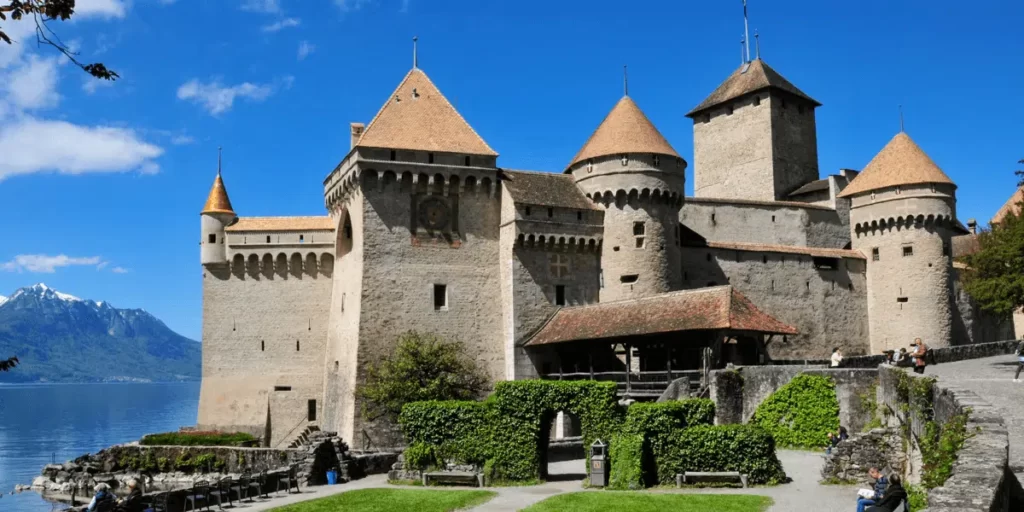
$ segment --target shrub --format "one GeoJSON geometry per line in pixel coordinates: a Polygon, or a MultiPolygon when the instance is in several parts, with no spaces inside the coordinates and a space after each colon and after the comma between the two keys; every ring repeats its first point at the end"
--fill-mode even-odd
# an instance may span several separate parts
{"type": "Polygon", "coordinates": [[[968,419],[968,412],[951,416],[944,426],[940,427],[935,421],[929,421],[925,426],[925,434],[918,440],[922,457],[922,474],[921,483],[925,488],[930,489],[942,486],[952,474],[952,468],[964,443],[971,436],[967,432],[966,426],[968,419]]]}
{"type": "Polygon", "coordinates": [[[423,470],[443,466],[443,462],[438,455],[438,450],[432,445],[418,442],[410,444],[404,452],[404,457],[405,463],[409,468],[423,470]]]}
{"type": "Polygon", "coordinates": [[[927,510],[928,506],[928,502],[927,491],[920,486],[909,484],[905,486],[908,496],[909,509],[913,511],[927,510]]]}
{"type": "Polygon", "coordinates": [[[828,377],[805,374],[801,374],[780,388],[759,405],[749,423],[762,427],[772,435],[779,446],[790,447],[816,448],[826,446],[828,432],[837,432],[839,425],[839,407],[833,380],[828,377]]]}
{"type": "Polygon", "coordinates": [[[643,464],[645,453],[649,450],[645,448],[644,436],[640,434],[620,433],[613,436],[610,442],[609,450],[610,468],[606,469],[609,473],[609,488],[623,490],[636,490],[646,487],[643,464]]]}
{"type": "Polygon", "coordinates": [[[400,336],[394,353],[377,365],[370,365],[367,370],[366,383],[359,392],[364,402],[363,414],[370,422],[384,417],[391,421],[397,420],[405,404],[419,401],[438,400],[467,400],[479,397],[487,381],[473,361],[466,356],[464,346],[461,342],[448,340],[432,334],[420,334],[412,331],[400,336]]]}
{"type": "Polygon", "coordinates": [[[688,471],[737,471],[749,475],[749,482],[757,484],[775,484],[785,480],[785,475],[782,466],[776,455],[774,439],[766,430],[750,425],[728,425],[712,426],[702,425],[688,428],[670,437],[660,453],[655,453],[659,481],[664,484],[673,483],[676,474],[688,471]]]}
{"type": "Polygon", "coordinates": [[[152,434],[144,436],[140,441],[140,445],[189,446],[238,446],[256,441],[255,437],[247,433],[191,432],[170,432],[168,433],[152,434]]]}
{"type": "Polygon", "coordinates": [[[697,425],[710,425],[714,423],[715,409],[714,402],[708,399],[688,399],[681,401],[672,401],[652,403],[635,403],[628,407],[623,432],[633,435],[639,435],[644,441],[644,451],[636,462],[643,470],[642,478],[649,486],[657,482],[656,460],[665,450],[670,437],[677,435],[680,430],[697,425]]]}
{"type": "Polygon", "coordinates": [[[403,432],[410,443],[419,443],[435,447],[438,456],[459,462],[474,463],[486,462],[490,440],[484,431],[488,409],[484,402],[456,401],[428,401],[407,404],[403,409],[399,419],[403,432]]]}

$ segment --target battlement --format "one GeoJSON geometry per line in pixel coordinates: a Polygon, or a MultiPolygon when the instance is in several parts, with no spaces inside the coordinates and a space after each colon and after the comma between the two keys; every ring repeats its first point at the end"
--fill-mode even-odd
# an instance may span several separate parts
{"type": "Polygon", "coordinates": [[[920,214],[885,218],[859,222],[854,224],[854,233],[859,237],[863,235],[882,235],[893,230],[900,231],[911,229],[922,229],[930,231],[938,228],[951,229],[958,229],[956,219],[949,215],[920,214]]]}
{"type": "Polygon", "coordinates": [[[301,252],[293,252],[289,255],[284,252],[273,253],[252,251],[246,254],[240,253],[235,253],[229,263],[225,265],[233,276],[243,279],[247,277],[271,279],[275,277],[286,278],[290,276],[298,278],[306,276],[315,278],[319,276],[332,277],[334,266],[334,257],[333,249],[329,251],[318,252],[307,252],[304,257],[301,252]]]}
{"type": "Polygon", "coordinates": [[[585,194],[591,201],[601,204],[606,208],[614,207],[621,209],[627,204],[658,204],[681,208],[684,199],[682,194],[673,191],[656,188],[652,189],[646,188],[640,189],[632,188],[628,190],[624,189],[609,190],[585,194]]]}

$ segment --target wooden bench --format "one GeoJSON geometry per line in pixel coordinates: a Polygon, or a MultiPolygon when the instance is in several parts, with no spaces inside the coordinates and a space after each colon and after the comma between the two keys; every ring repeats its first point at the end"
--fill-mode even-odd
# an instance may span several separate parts
{"type": "Polygon", "coordinates": [[[748,479],[748,475],[737,472],[686,472],[676,475],[677,488],[684,484],[703,479],[708,480],[730,480],[739,481],[744,489],[747,487],[748,479]]]}
{"type": "Polygon", "coordinates": [[[437,471],[435,472],[426,472],[422,473],[422,485],[427,486],[429,480],[435,480],[463,483],[474,484],[480,487],[484,487],[483,474],[478,472],[465,472],[443,471],[437,471]]]}

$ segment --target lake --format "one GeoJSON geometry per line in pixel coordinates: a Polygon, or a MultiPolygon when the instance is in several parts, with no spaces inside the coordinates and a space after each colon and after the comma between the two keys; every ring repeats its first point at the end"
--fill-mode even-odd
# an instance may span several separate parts
{"type": "Polygon", "coordinates": [[[45,501],[35,492],[10,493],[16,484],[29,484],[53,458],[59,463],[116,444],[137,440],[144,434],[176,430],[181,426],[190,426],[196,423],[199,390],[199,382],[181,383],[141,383],[0,385],[0,497],[0,510],[7,512],[48,512],[54,509],[53,505],[45,501]]]}

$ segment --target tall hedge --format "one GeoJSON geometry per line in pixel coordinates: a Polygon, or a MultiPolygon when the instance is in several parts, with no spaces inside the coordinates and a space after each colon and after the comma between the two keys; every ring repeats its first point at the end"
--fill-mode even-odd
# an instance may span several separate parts
{"type": "Polygon", "coordinates": [[[750,425],[723,425],[715,426],[701,425],[688,428],[668,438],[659,453],[655,454],[659,481],[664,484],[673,483],[676,475],[687,471],[736,471],[749,475],[749,482],[757,484],[778,484],[786,478],[781,463],[776,456],[775,443],[771,435],[763,429],[750,425]]]}
{"type": "Polygon", "coordinates": [[[828,432],[836,433],[839,426],[839,406],[836,394],[834,381],[829,377],[805,374],[799,374],[791,381],[780,388],[759,405],[749,423],[762,427],[772,435],[779,446],[788,447],[818,448],[826,445],[828,432]]]}
{"type": "Polygon", "coordinates": [[[489,409],[485,402],[461,401],[427,401],[410,403],[403,407],[399,421],[411,448],[417,446],[414,450],[406,453],[406,460],[413,458],[422,461],[426,453],[431,453],[440,458],[470,463],[485,463],[490,451],[490,440],[484,431],[488,418],[489,409]]]}
{"type": "Polygon", "coordinates": [[[610,462],[608,486],[613,489],[626,490],[644,489],[648,484],[645,475],[645,456],[648,450],[645,444],[645,435],[639,434],[623,433],[616,434],[611,438],[609,449],[609,456],[610,462]]]}

